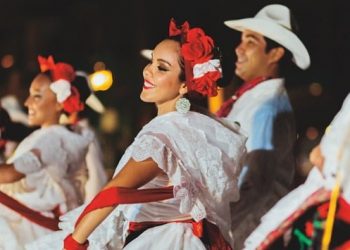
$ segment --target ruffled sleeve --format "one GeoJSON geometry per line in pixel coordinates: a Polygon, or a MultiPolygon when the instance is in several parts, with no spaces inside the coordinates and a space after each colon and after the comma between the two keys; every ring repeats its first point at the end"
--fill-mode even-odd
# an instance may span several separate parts
{"type": "Polygon", "coordinates": [[[55,172],[59,177],[66,172],[68,165],[68,153],[64,148],[62,140],[60,135],[53,130],[51,130],[50,133],[42,133],[34,134],[34,139],[30,140],[30,146],[25,145],[24,147],[19,146],[18,153],[17,151],[12,159],[9,159],[9,163],[13,163],[16,170],[20,172],[25,174],[29,174],[40,171],[43,168],[50,166],[59,166],[55,172]],[[40,157],[38,157],[30,150],[37,149],[40,153],[40,157]]]}
{"type": "Polygon", "coordinates": [[[176,166],[176,158],[171,151],[167,146],[159,137],[163,137],[160,135],[144,134],[136,139],[132,146],[131,157],[136,161],[142,161],[150,158],[157,163],[158,167],[167,173],[173,171],[170,169],[176,166]]]}
{"type": "Polygon", "coordinates": [[[16,170],[21,173],[26,174],[32,173],[40,170],[42,166],[42,165],[40,161],[36,155],[33,152],[29,151],[27,152],[26,152],[20,157],[14,160],[13,164],[16,170]]]}

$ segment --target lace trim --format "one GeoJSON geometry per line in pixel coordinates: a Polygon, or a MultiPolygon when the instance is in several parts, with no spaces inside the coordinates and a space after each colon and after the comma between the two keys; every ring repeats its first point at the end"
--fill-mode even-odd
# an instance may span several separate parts
{"type": "MultiPolygon", "coordinates": [[[[177,160],[177,159],[171,150],[161,141],[157,138],[153,136],[149,135],[144,135],[137,139],[131,152],[131,156],[134,160],[139,161],[144,160],[148,158],[152,158],[158,165],[162,170],[169,174],[170,172],[170,178],[172,179],[174,187],[174,197],[180,200],[180,209],[179,209],[181,213],[190,213],[194,207],[196,199],[196,195],[197,188],[195,184],[190,182],[192,181],[187,181],[183,173],[174,173],[174,171],[178,171],[183,168],[181,168],[181,161],[177,160]],[[174,168],[170,168],[170,166],[175,166],[174,168]]],[[[205,208],[204,211],[197,211],[196,214],[205,214],[205,208]]]]}

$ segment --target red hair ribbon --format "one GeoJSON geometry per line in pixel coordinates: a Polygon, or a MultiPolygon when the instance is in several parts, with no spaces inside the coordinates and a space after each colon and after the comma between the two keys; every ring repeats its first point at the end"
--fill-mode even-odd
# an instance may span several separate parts
{"type": "Polygon", "coordinates": [[[189,29],[189,23],[187,21],[183,23],[180,27],[181,28],[178,28],[174,19],[173,17],[170,21],[169,28],[169,35],[170,37],[180,35],[185,36],[187,33],[189,29]]]}
{"type": "Polygon", "coordinates": [[[50,56],[47,58],[41,57],[43,56],[38,56],[38,60],[41,72],[45,72],[49,70],[53,70],[55,68],[55,64],[54,60],[52,56],[50,56]]]}
{"type": "Polygon", "coordinates": [[[45,58],[41,56],[38,56],[38,60],[41,72],[43,72],[50,71],[52,80],[55,81],[62,79],[66,80],[69,82],[73,82],[75,78],[75,71],[73,67],[69,64],[60,62],[59,63],[55,63],[53,58],[51,55],[47,58],[45,58]]]}

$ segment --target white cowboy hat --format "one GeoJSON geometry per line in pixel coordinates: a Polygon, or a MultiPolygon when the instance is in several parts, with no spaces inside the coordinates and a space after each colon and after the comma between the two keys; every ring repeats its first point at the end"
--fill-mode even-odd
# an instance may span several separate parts
{"type": "Polygon", "coordinates": [[[12,121],[17,122],[19,122],[25,125],[28,125],[28,117],[27,113],[23,111],[17,97],[13,95],[6,95],[0,99],[0,104],[8,113],[12,121]]]}
{"type": "Polygon", "coordinates": [[[152,56],[153,50],[149,49],[143,49],[140,51],[140,55],[144,57],[146,59],[150,61],[152,60],[152,56]]]}
{"type": "Polygon", "coordinates": [[[233,29],[240,31],[246,30],[250,30],[259,33],[268,38],[276,42],[281,45],[287,49],[292,53],[294,62],[299,68],[304,69],[308,68],[310,64],[310,57],[308,52],[306,48],[299,38],[292,32],[290,18],[290,10],[285,6],[277,4],[271,4],[273,5],[268,5],[261,9],[253,18],[249,18],[234,20],[225,21],[224,24],[233,29]]]}
{"type": "Polygon", "coordinates": [[[89,96],[86,98],[85,103],[92,109],[98,113],[103,113],[105,110],[105,108],[101,101],[98,98],[94,93],[92,90],[90,81],[89,80],[88,75],[86,72],[82,71],[77,71],[75,72],[77,76],[83,77],[85,78],[89,88],[90,92],[89,96]]]}

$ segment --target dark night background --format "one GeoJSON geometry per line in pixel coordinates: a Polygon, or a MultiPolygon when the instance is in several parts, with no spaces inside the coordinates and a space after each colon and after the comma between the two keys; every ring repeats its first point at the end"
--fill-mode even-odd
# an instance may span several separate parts
{"type": "Polygon", "coordinates": [[[0,16],[0,58],[1,62],[0,73],[0,95],[16,94],[23,103],[31,80],[38,71],[36,59],[38,53],[45,56],[53,55],[56,61],[69,62],[77,68],[91,72],[96,62],[101,61],[113,72],[114,84],[108,91],[96,93],[118,122],[114,128],[109,131],[102,130],[100,122],[103,116],[91,113],[90,117],[100,136],[105,155],[106,167],[112,169],[126,147],[143,124],[154,115],[153,105],[142,104],[138,97],[143,82],[142,70],[147,61],[139,55],[139,50],[152,47],[167,35],[169,19],[173,16],[180,24],[187,19],[192,26],[200,26],[215,39],[224,56],[224,76],[223,85],[228,85],[225,95],[229,96],[236,85],[231,83],[235,59],[234,47],[239,42],[240,34],[222,25],[225,20],[251,17],[266,4],[277,3],[284,4],[291,9],[299,24],[299,36],[308,49],[311,56],[311,67],[305,72],[296,71],[287,86],[295,113],[299,137],[297,151],[301,166],[310,148],[318,142],[325,128],[339,109],[349,89],[350,84],[347,78],[350,50],[349,8],[345,6],[347,1],[302,0],[277,1],[247,0],[243,1],[229,0],[200,1],[180,0],[167,1],[135,0],[121,1],[113,0],[22,0],[1,1],[0,16]],[[15,59],[10,67],[3,64],[7,54],[15,59]],[[313,95],[310,89],[314,89],[313,95]]]}

